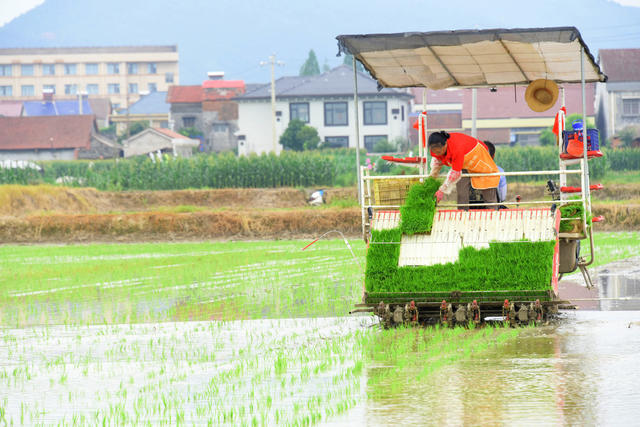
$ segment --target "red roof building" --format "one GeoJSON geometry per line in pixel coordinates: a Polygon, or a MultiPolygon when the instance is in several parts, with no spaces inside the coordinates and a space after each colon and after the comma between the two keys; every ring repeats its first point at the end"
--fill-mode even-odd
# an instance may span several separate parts
{"type": "Polygon", "coordinates": [[[14,117],[0,117],[0,154],[5,158],[24,160],[44,160],[59,159],[70,160],[82,158],[98,158],[115,157],[119,155],[119,145],[96,133],[95,116],[83,115],[68,116],[14,117]]]}
{"type": "Polygon", "coordinates": [[[167,102],[171,105],[170,110],[174,130],[185,128],[194,128],[202,133],[200,149],[204,151],[216,151],[235,150],[237,143],[234,133],[237,129],[238,111],[238,105],[234,98],[245,93],[246,89],[244,81],[236,80],[213,79],[204,81],[201,86],[170,86],[167,96],[167,102]]]}

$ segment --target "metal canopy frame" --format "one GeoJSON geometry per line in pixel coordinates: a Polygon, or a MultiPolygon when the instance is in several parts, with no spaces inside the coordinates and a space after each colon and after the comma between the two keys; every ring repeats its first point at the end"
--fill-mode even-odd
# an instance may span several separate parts
{"type": "MultiPolygon", "coordinates": [[[[359,130],[356,58],[378,82],[379,87],[422,87],[434,89],[442,89],[450,87],[493,87],[503,85],[526,85],[539,78],[553,80],[558,83],[580,83],[582,88],[583,150],[583,158],[579,158],[582,190],[582,200],[584,204],[583,225],[586,233],[587,227],[587,213],[591,213],[591,202],[586,134],[587,123],[586,106],[586,82],[606,82],[607,78],[595,61],[576,27],[551,27],[546,28],[443,31],[439,32],[348,35],[337,36],[339,51],[353,55],[358,190],[362,211],[362,230],[365,237],[365,200],[362,180],[374,177],[364,176],[359,160],[359,130]],[[495,72],[488,78],[492,60],[505,61],[494,68],[495,72]],[[511,64],[517,71],[500,71],[507,63],[511,64]],[[488,56],[482,64],[487,66],[484,70],[477,59],[484,55],[488,56]],[[458,53],[445,57],[444,52],[457,49],[458,53]],[[448,81],[438,77],[438,73],[448,77],[448,81]],[[424,81],[415,78],[420,75],[427,77],[424,81]]],[[[425,110],[418,118],[419,158],[426,159],[424,136],[427,130],[425,110]]],[[[589,227],[590,252],[591,260],[582,263],[581,269],[594,261],[592,227],[589,227]]],[[[419,164],[420,178],[426,177],[427,164],[421,160],[419,164]]],[[[570,173],[560,159],[560,177],[570,173]]],[[[557,143],[561,144],[562,132],[557,143]]],[[[562,104],[564,108],[564,89],[562,104]]]]}
{"type": "Polygon", "coordinates": [[[337,36],[339,51],[351,54],[363,65],[382,87],[427,87],[433,89],[441,89],[449,87],[488,87],[517,84],[527,84],[539,78],[547,78],[558,83],[578,83],[582,81],[578,70],[580,66],[578,55],[583,48],[589,65],[585,69],[586,82],[606,81],[606,77],[599,68],[576,27],[553,27],[549,28],[469,30],[430,32],[417,32],[382,34],[344,35],[337,36]]]}

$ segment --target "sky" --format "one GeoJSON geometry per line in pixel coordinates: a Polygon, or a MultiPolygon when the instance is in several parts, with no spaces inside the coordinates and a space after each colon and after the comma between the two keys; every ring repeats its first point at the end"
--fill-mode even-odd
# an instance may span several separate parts
{"type": "Polygon", "coordinates": [[[312,7],[313,3],[297,0],[274,0],[266,4],[261,0],[189,0],[182,2],[167,0],[112,0],[115,8],[128,7],[126,19],[116,10],[105,9],[101,0],[0,0],[0,47],[40,47],[94,45],[165,44],[178,45],[180,57],[180,84],[196,84],[206,78],[206,71],[224,71],[227,79],[240,79],[253,83],[265,83],[269,77],[269,68],[260,66],[273,52],[285,65],[276,69],[276,77],[297,74],[310,49],[314,49],[320,65],[333,67],[342,63],[342,57],[337,57],[336,35],[417,31],[437,31],[455,29],[520,28],[551,26],[577,26],[594,56],[599,48],[640,48],[640,0],[538,0],[529,4],[504,0],[446,0],[399,0],[389,9],[390,0],[325,0],[325,11],[312,7]],[[65,25],[61,17],[68,17],[79,25],[73,26],[65,25]],[[31,10],[29,16],[19,16],[31,10]],[[216,22],[218,18],[229,22],[216,22]],[[134,25],[138,21],[145,25],[134,25]]]}
{"type": "Polygon", "coordinates": [[[16,17],[26,12],[43,3],[46,0],[0,0],[0,26],[1,26],[9,22],[16,17]]]}

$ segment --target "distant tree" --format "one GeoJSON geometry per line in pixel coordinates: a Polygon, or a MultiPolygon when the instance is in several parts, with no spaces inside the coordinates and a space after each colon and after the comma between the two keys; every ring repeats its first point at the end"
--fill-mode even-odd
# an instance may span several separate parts
{"type": "Polygon", "coordinates": [[[288,127],[280,138],[280,144],[286,149],[297,151],[309,150],[318,148],[320,141],[317,130],[310,126],[306,125],[300,120],[295,119],[290,121],[288,127]]]}
{"type": "Polygon", "coordinates": [[[115,137],[116,133],[116,126],[115,124],[111,124],[111,125],[99,129],[99,133],[106,136],[115,137]]]}
{"type": "Polygon", "coordinates": [[[187,128],[182,128],[177,132],[179,133],[190,138],[197,138],[202,136],[204,134],[200,130],[194,127],[185,127],[187,128]]]}
{"type": "Polygon", "coordinates": [[[148,121],[137,121],[132,123],[128,125],[128,130],[118,138],[118,141],[121,142],[126,139],[141,132],[149,127],[148,121]]]}
{"type": "Polygon", "coordinates": [[[307,59],[302,66],[300,70],[300,76],[309,76],[316,75],[320,74],[320,70],[319,66],[315,52],[311,48],[307,59]]]}
{"type": "Polygon", "coordinates": [[[552,128],[546,128],[541,131],[539,138],[540,144],[544,146],[550,145],[554,145],[556,141],[557,141],[556,136],[551,129],[552,128]]]}
{"type": "MultiPolygon", "coordinates": [[[[351,69],[353,66],[353,56],[350,54],[345,54],[345,58],[344,59],[343,64],[349,66],[351,69]]],[[[360,72],[364,72],[365,70],[362,64],[358,61],[356,61],[356,70],[360,72]]]]}
{"type": "Polygon", "coordinates": [[[639,128],[632,126],[627,126],[618,132],[618,136],[622,142],[622,147],[631,147],[633,142],[640,133],[639,128]]]}
{"type": "Polygon", "coordinates": [[[321,71],[325,72],[330,71],[331,68],[330,67],[326,58],[325,58],[323,66],[323,70],[321,71]]]}
{"type": "Polygon", "coordinates": [[[394,152],[396,151],[396,147],[394,144],[389,142],[385,139],[382,139],[374,143],[373,150],[373,152],[378,153],[387,153],[394,152]]]}

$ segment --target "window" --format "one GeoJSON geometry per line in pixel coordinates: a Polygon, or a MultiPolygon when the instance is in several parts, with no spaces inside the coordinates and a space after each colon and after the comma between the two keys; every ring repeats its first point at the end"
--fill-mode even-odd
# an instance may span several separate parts
{"type": "Polygon", "coordinates": [[[119,94],[120,92],[120,88],[119,84],[108,84],[108,93],[111,94],[119,94]]]}
{"type": "Polygon", "coordinates": [[[303,121],[305,123],[309,123],[309,103],[290,103],[290,121],[295,119],[303,121]]]}
{"type": "Polygon", "coordinates": [[[25,85],[21,86],[21,95],[24,96],[34,96],[35,94],[35,89],[33,85],[25,85]]]}
{"type": "Polygon", "coordinates": [[[328,136],[326,137],[325,138],[325,146],[329,148],[337,148],[348,147],[348,142],[349,140],[348,136],[328,136]]]}
{"type": "Polygon", "coordinates": [[[222,124],[213,124],[213,132],[227,132],[228,128],[228,125],[224,123],[220,123],[222,124]]]}
{"type": "Polygon", "coordinates": [[[640,115],[640,97],[635,99],[623,99],[623,116],[636,116],[640,115]]]}
{"type": "Polygon", "coordinates": [[[64,89],[64,93],[68,95],[73,95],[77,94],[77,85],[75,84],[65,84],[64,89]]]}
{"type": "Polygon", "coordinates": [[[128,62],[127,67],[128,74],[137,74],[138,72],[138,64],[136,63],[129,63],[128,62]]]}
{"type": "Polygon", "coordinates": [[[165,73],[165,82],[168,83],[173,83],[174,81],[174,74],[172,72],[169,72],[165,73]]]}
{"type": "Polygon", "coordinates": [[[88,75],[94,75],[98,74],[98,64],[96,63],[89,63],[85,64],[85,73],[88,75]]]}
{"type": "Polygon", "coordinates": [[[363,121],[364,125],[387,125],[387,112],[386,101],[370,101],[368,102],[363,102],[363,108],[364,112],[363,121]]]}
{"type": "Polygon", "coordinates": [[[344,126],[348,125],[347,102],[325,102],[324,106],[325,120],[325,126],[344,126]]]}
{"type": "Polygon", "coordinates": [[[12,96],[12,86],[0,86],[0,96],[12,96]]]}
{"type": "Polygon", "coordinates": [[[92,95],[94,95],[99,93],[99,85],[97,84],[87,84],[86,86],[86,90],[87,94],[92,95]]]}
{"type": "Polygon", "coordinates": [[[118,111],[120,108],[120,104],[118,103],[114,103],[112,104],[112,108],[114,111],[118,111]]]}
{"type": "Polygon", "coordinates": [[[48,84],[50,85],[43,85],[43,93],[46,92],[54,94],[56,93],[56,90],[55,85],[48,84]]]}
{"type": "Polygon", "coordinates": [[[67,75],[75,75],[77,70],[76,64],[64,64],[64,74],[67,75]]]}
{"type": "Polygon", "coordinates": [[[119,74],[119,63],[107,63],[107,74],[119,74]]]}
{"type": "Polygon", "coordinates": [[[194,117],[183,117],[183,127],[194,127],[196,118],[194,117]]]}
{"type": "Polygon", "coordinates": [[[34,74],[34,65],[32,64],[22,64],[21,67],[21,75],[24,76],[33,76],[34,74]]]}
{"type": "Polygon", "coordinates": [[[42,74],[45,75],[55,75],[55,64],[42,64],[42,74]]]}
{"type": "Polygon", "coordinates": [[[151,74],[156,74],[157,70],[157,66],[156,63],[148,63],[148,73],[151,74]]]}
{"type": "Polygon", "coordinates": [[[387,136],[385,135],[373,135],[371,136],[365,136],[364,138],[364,142],[365,148],[368,152],[372,152],[374,151],[374,147],[377,142],[382,141],[382,140],[387,141],[387,136]]]}
{"type": "Polygon", "coordinates": [[[0,65],[0,76],[11,76],[12,74],[12,65],[10,64],[6,64],[8,65],[0,65]]]}
{"type": "Polygon", "coordinates": [[[138,84],[136,83],[131,83],[128,85],[128,89],[129,93],[136,94],[138,93],[138,84]]]}
{"type": "Polygon", "coordinates": [[[157,91],[157,84],[155,83],[148,83],[148,90],[151,94],[152,93],[157,91]]]}

